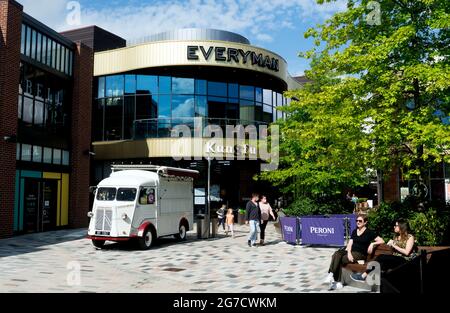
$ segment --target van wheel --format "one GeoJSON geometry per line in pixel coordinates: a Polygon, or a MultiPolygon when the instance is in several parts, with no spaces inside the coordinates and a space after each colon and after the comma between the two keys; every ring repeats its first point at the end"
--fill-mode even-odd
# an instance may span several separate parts
{"type": "Polygon", "coordinates": [[[187,239],[187,228],[185,223],[181,223],[179,227],[179,233],[175,235],[175,238],[179,240],[183,241],[187,239]]]}
{"type": "Polygon", "coordinates": [[[92,241],[93,245],[97,248],[101,248],[99,249],[103,248],[104,244],[105,246],[105,240],[96,240],[92,239],[92,241]]]}
{"type": "Polygon", "coordinates": [[[151,229],[149,228],[147,228],[143,234],[143,236],[138,238],[138,242],[140,249],[145,250],[149,249],[152,245],[154,240],[154,235],[151,229]]]}

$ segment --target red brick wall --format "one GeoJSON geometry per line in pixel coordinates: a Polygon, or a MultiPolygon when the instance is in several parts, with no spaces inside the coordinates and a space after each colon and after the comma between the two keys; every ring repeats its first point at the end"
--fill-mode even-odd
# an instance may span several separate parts
{"type": "Polygon", "coordinates": [[[383,187],[384,201],[387,202],[399,201],[400,200],[399,173],[399,168],[394,168],[396,169],[392,170],[388,177],[384,182],[383,187]]]}
{"type": "Polygon", "coordinates": [[[86,227],[89,221],[87,215],[89,208],[89,192],[90,156],[86,152],[90,150],[91,138],[92,87],[93,67],[93,52],[90,48],[83,44],[78,43],[75,53],[73,72],[74,78],[74,84],[72,104],[72,119],[71,124],[72,134],[72,148],[71,163],[72,171],[70,181],[70,197],[69,226],[73,228],[86,227]]]}
{"type": "Polygon", "coordinates": [[[13,216],[14,206],[15,184],[16,156],[16,144],[4,141],[5,136],[17,135],[18,90],[20,75],[19,71],[20,55],[21,24],[22,18],[22,6],[16,2],[11,0],[0,0],[0,238],[12,236],[13,232],[13,216]]]}

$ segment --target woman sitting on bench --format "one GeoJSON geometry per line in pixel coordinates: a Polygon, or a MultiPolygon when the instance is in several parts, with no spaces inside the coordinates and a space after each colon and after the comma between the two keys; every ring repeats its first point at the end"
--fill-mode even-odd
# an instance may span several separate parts
{"type": "MultiPolygon", "coordinates": [[[[410,232],[409,224],[406,220],[400,219],[395,222],[394,229],[396,236],[391,240],[387,243],[393,250],[393,255],[380,255],[374,260],[381,264],[380,265],[382,271],[386,271],[397,267],[403,264],[412,259],[417,255],[415,250],[418,248],[414,246],[415,240],[414,236],[410,232]]],[[[371,270],[367,270],[363,273],[353,273],[351,276],[352,279],[356,281],[364,281],[371,270]]]]}
{"type": "Polygon", "coordinates": [[[342,264],[355,263],[359,260],[365,260],[368,254],[371,254],[375,245],[383,244],[384,242],[382,238],[378,236],[371,230],[367,229],[367,216],[362,214],[358,214],[356,219],[357,223],[357,228],[352,232],[351,237],[345,249],[343,248],[337,251],[333,254],[331,263],[329,269],[329,273],[324,283],[330,283],[330,289],[341,289],[343,286],[341,282],[342,268],[342,264]]]}

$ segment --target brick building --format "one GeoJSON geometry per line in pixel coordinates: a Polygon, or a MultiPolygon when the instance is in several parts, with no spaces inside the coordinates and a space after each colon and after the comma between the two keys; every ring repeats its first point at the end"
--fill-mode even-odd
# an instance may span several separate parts
{"type": "Polygon", "coordinates": [[[90,164],[92,82],[93,72],[93,50],[82,43],[75,43],[23,12],[23,7],[14,0],[0,0],[0,238],[25,233],[45,231],[67,227],[79,227],[86,226],[88,221],[86,214],[89,208],[89,195],[88,191],[90,164]]]}

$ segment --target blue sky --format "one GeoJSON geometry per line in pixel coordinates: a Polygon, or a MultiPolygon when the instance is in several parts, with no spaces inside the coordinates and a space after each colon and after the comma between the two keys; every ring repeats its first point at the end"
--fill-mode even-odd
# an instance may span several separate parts
{"type": "Polygon", "coordinates": [[[324,21],[334,13],[345,9],[346,0],[338,0],[328,5],[318,5],[315,0],[172,0],[167,1],[155,0],[131,0],[127,1],[111,0],[89,0],[74,1],[79,3],[81,9],[80,20],[75,23],[66,20],[73,10],[70,6],[73,1],[65,0],[16,0],[24,5],[24,11],[49,26],[59,31],[81,27],[94,24],[106,29],[128,40],[136,40],[145,36],[172,29],[187,27],[213,28],[226,30],[238,33],[248,38],[252,45],[262,47],[277,53],[287,60],[289,72],[294,76],[303,74],[304,70],[309,68],[307,61],[298,57],[298,52],[308,50],[312,45],[312,41],[304,39],[303,33],[309,28],[324,21]]]}

